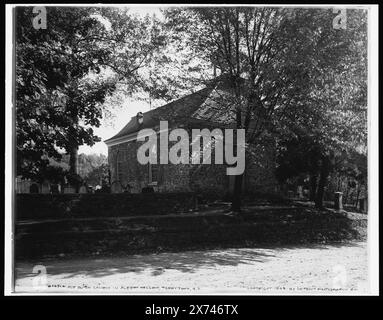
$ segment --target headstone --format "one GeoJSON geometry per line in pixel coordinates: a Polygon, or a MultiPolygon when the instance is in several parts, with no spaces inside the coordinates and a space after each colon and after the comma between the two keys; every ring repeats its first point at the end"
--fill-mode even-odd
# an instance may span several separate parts
{"type": "MultiPolygon", "coordinates": [[[[114,193],[121,193],[123,191],[122,188],[121,184],[117,181],[116,181],[112,183],[111,188],[111,192],[114,193]]],[[[96,185],[95,190],[96,193],[98,190],[96,185]]]]}
{"type": "Polygon", "coordinates": [[[334,203],[334,208],[337,210],[342,210],[343,208],[342,197],[343,193],[341,192],[335,192],[334,203]]]}
{"type": "Polygon", "coordinates": [[[50,193],[51,189],[51,187],[49,183],[45,181],[41,184],[41,193],[46,194],[50,193]]]}
{"type": "Polygon", "coordinates": [[[59,194],[60,192],[59,187],[60,186],[56,184],[52,184],[51,187],[51,193],[54,194],[59,194]]]}
{"type": "Polygon", "coordinates": [[[81,186],[79,189],[79,193],[84,194],[82,193],[87,193],[87,190],[85,186],[81,186]]]}
{"type": "Polygon", "coordinates": [[[304,197],[303,194],[303,186],[299,185],[297,188],[297,190],[298,198],[301,199],[304,197]]]}
{"type": "Polygon", "coordinates": [[[361,198],[363,199],[359,199],[359,210],[364,213],[367,213],[367,198],[361,198]]]}

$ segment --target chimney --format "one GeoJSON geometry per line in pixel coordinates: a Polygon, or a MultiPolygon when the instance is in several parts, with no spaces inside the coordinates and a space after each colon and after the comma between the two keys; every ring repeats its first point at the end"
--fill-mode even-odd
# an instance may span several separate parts
{"type": "Polygon", "coordinates": [[[136,116],[136,119],[139,125],[141,125],[143,122],[143,114],[142,112],[138,112],[136,116]]]}

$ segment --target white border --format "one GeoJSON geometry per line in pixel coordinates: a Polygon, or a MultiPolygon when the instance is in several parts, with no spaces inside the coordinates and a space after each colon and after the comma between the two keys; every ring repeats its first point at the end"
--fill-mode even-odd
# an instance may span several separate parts
{"type": "Polygon", "coordinates": [[[369,188],[368,193],[369,197],[368,218],[368,234],[369,286],[371,295],[379,295],[379,133],[379,98],[378,94],[379,72],[379,57],[378,53],[379,35],[379,10],[378,5],[370,6],[368,17],[369,21],[368,28],[368,71],[369,69],[368,78],[368,130],[368,170],[369,188]]]}
{"type": "MultiPolygon", "coordinates": [[[[270,5],[260,4],[253,6],[288,7],[331,7],[364,8],[369,9],[368,39],[369,51],[368,61],[369,69],[368,94],[368,111],[369,135],[368,152],[369,182],[369,214],[368,219],[369,277],[370,295],[379,295],[379,159],[378,148],[379,144],[378,129],[378,65],[378,32],[378,15],[379,5],[349,5],[345,4],[339,5],[330,4],[324,5],[299,5],[274,4],[270,5]]],[[[5,124],[5,205],[5,226],[4,288],[4,295],[28,295],[32,293],[13,293],[13,263],[12,241],[13,237],[12,230],[12,212],[13,190],[12,175],[14,156],[12,142],[13,119],[12,110],[12,77],[14,61],[13,56],[13,45],[12,40],[13,34],[13,8],[21,4],[6,4],[6,58],[5,63],[6,67],[5,124]]],[[[129,4],[129,7],[160,7],[195,6],[213,6],[204,4],[199,5],[183,4],[157,4],[129,4]]],[[[83,293],[67,292],[69,293],[33,293],[33,295],[83,295],[83,293]]],[[[88,4],[38,4],[38,6],[91,6],[88,4]]],[[[247,292],[239,292],[211,292],[212,294],[233,295],[247,294],[247,292]]],[[[96,4],[93,6],[124,6],[113,4],[96,4]]],[[[225,6],[251,6],[248,4],[244,5],[236,4],[225,4],[225,6]]],[[[152,294],[170,294],[167,292],[155,292],[152,294]]],[[[99,295],[105,293],[85,293],[89,295],[99,295]]],[[[138,295],[149,295],[145,293],[134,293],[138,295]]],[[[22,4],[23,6],[33,5],[35,4],[22,4]]],[[[122,293],[108,293],[112,295],[122,293]]]]}
{"type": "Polygon", "coordinates": [[[6,138],[5,148],[5,205],[4,242],[4,294],[7,295],[11,294],[13,287],[13,257],[12,246],[13,235],[12,214],[13,186],[12,180],[13,174],[13,159],[14,159],[12,143],[13,126],[12,105],[13,75],[12,77],[14,63],[13,56],[13,46],[12,42],[13,32],[13,7],[6,5],[6,51],[5,60],[6,80],[5,103],[5,140],[6,138]]]}

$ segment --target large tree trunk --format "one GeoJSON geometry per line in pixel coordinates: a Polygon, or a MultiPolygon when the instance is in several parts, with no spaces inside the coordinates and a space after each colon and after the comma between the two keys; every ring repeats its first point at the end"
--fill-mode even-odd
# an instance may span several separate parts
{"type": "MultiPolygon", "coordinates": [[[[78,174],[78,148],[77,146],[73,146],[70,150],[69,168],[69,172],[73,174],[78,174]]],[[[78,193],[79,193],[80,186],[76,183],[75,188],[75,192],[78,193]]]]}
{"type": "Polygon", "coordinates": [[[69,172],[73,174],[77,174],[78,172],[78,147],[76,146],[72,146],[69,153],[70,157],[69,162],[69,172]]]}
{"type": "MultiPolygon", "coordinates": [[[[73,176],[77,175],[78,173],[78,144],[76,138],[75,140],[76,134],[76,132],[74,128],[70,128],[69,131],[69,143],[67,147],[67,151],[69,154],[69,173],[73,176]]],[[[75,192],[78,193],[79,191],[79,187],[77,183],[73,186],[75,187],[75,192]]],[[[76,117],[74,117],[74,121],[76,121],[76,117]]]]}
{"type": "Polygon", "coordinates": [[[350,181],[349,178],[347,178],[346,183],[346,193],[344,197],[343,198],[343,204],[346,204],[348,200],[350,188],[349,185],[350,181]]]}
{"type": "Polygon", "coordinates": [[[315,207],[320,209],[324,207],[323,204],[324,191],[330,171],[330,165],[329,160],[327,157],[323,157],[322,160],[321,170],[319,179],[317,192],[315,200],[315,207]]]}
{"type": "Polygon", "coordinates": [[[68,141],[69,143],[67,147],[67,152],[68,152],[70,156],[69,163],[69,172],[73,174],[78,174],[78,142],[76,138],[77,136],[77,132],[75,128],[78,124],[79,120],[78,118],[77,111],[75,110],[70,110],[72,121],[72,127],[69,128],[68,133],[68,141]]]}
{"type": "Polygon", "coordinates": [[[310,201],[315,201],[317,189],[317,178],[318,178],[316,174],[311,174],[310,177],[310,201]]]}
{"type": "Polygon", "coordinates": [[[235,176],[234,187],[232,202],[231,210],[235,212],[240,212],[241,210],[241,204],[242,188],[243,174],[235,176]]]}
{"type": "MultiPolygon", "coordinates": [[[[233,195],[232,202],[231,211],[239,213],[241,210],[241,205],[242,185],[243,177],[244,173],[235,176],[233,195]]],[[[242,126],[242,114],[240,109],[236,109],[236,125],[237,129],[241,128],[242,126]]],[[[237,150],[237,154],[236,154],[238,157],[238,146],[236,142],[237,140],[237,135],[235,135],[233,143],[234,150],[237,150]]],[[[236,97],[240,97],[240,94],[239,89],[236,93],[236,97]]],[[[235,86],[236,89],[239,86],[235,86]]]]}
{"type": "Polygon", "coordinates": [[[359,200],[360,192],[361,191],[360,188],[360,183],[358,182],[356,197],[356,199],[354,205],[356,208],[357,208],[359,200]]]}

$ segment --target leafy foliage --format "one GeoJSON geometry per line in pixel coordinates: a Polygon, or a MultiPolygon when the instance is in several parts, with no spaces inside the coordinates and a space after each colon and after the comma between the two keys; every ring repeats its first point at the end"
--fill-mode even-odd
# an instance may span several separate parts
{"type": "Polygon", "coordinates": [[[32,25],[33,14],[32,7],[17,7],[16,12],[16,129],[17,151],[17,173],[27,178],[35,178],[42,175],[43,170],[49,163],[49,159],[61,160],[61,150],[65,150],[73,159],[70,164],[70,168],[74,173],[78,147],[83,144],[92,145],[101,139],[94,134],[92,127],[100,127],[100,120],[105,113],[103,106],[105,99],[115,91],[116,84],[126,92],[131,93],[140,89],[143,84],[138,70],[148,61],[153,50],[161,39],[157,36],[149,18],[142,19],[128,15],[126,10],[117,8],[47,7],[47,29],[34,29],[32,25]]]}
{"type": "MultiPolygon", "coordinates": [[[[178,54],[190,59],[184,66],[185,73],[197,76],[192,81],[205,82],[215,76],[213,70],[217,70],[229,79],[232,92],[235,98],[226,112],[231,113],[237,128],[246,128],[248,143],[260,143],[263,136],[269,132],[275,136],[288,135],[294,139],[297,135],[296,131],[304,132],[303,136],[310,137],[321,150],[321,161],[327,175],[331,166],[329,156],[335,154],[338,147],[342,150],[363,145],[366,135],[366,49],[366,12],[362,10],[347,10],[348,24],[345,30],[333,29],[332,23],[335,16],[332,9],[319,9],[232,7],[219,8],[183,8],[171,9],[166,12],[167,24],[178,54]],[[203,62],[199,66],[195,63],[196,57],[203,62]]],[[[240,195],[241,177],[236,177],[236,193],[240,195]]],[[[322,174],[321,187],[325,184],[326,177],[322,174]]]]}
{"type": "Polygon", "coordinates": [[[103,186],[105,185],[109,185],[109,166],[105,163],[104,163],[90,171],[85,178],[85,182],[86,181],[88,185],[94,186],[99,185],[103,186]]]}
{"type": "Polygon", "coordinates": [[[25,177],[30,177],[34,178],[42,174],[43,169],[49,162],[48,158],[61,159],[60,148],[68,150],[75,145],[80,145],[84,143],[92,145],[98,138],[94,136],[92,129],[85,125],[98,125],[99,109],[106,95],[112,91],[114,86],[112,81],[90,83],[82,79],[91,72],[99,72],[99,62],[107,59],[106,52],[99,48],[92,42],[84,41],[85,37],[91,33],[95,33],[102,28],[98,21],[90,17],[89,9],[83,8],[62,8],[50,7],[47,9],[48,29],[34,29],[32,25],[32,7],[18,7],[16,11],[16,129],[17,151],[17,172],[25,177]],[[79,120],[84,121],[85,126],[79,124],[79,120]]]}
{"type": "Polygon", "coordinates": [[[319,145],[314,143],[314,141],[308,137],[301,136],[296,138],[283,141],[279,143],[277,155],[277,163],[276,176],[281,183],[284,183],[287,179],[304,175],[317,174],[320,168],[318,160],[322,157],[322,151],[319,145]]]}

